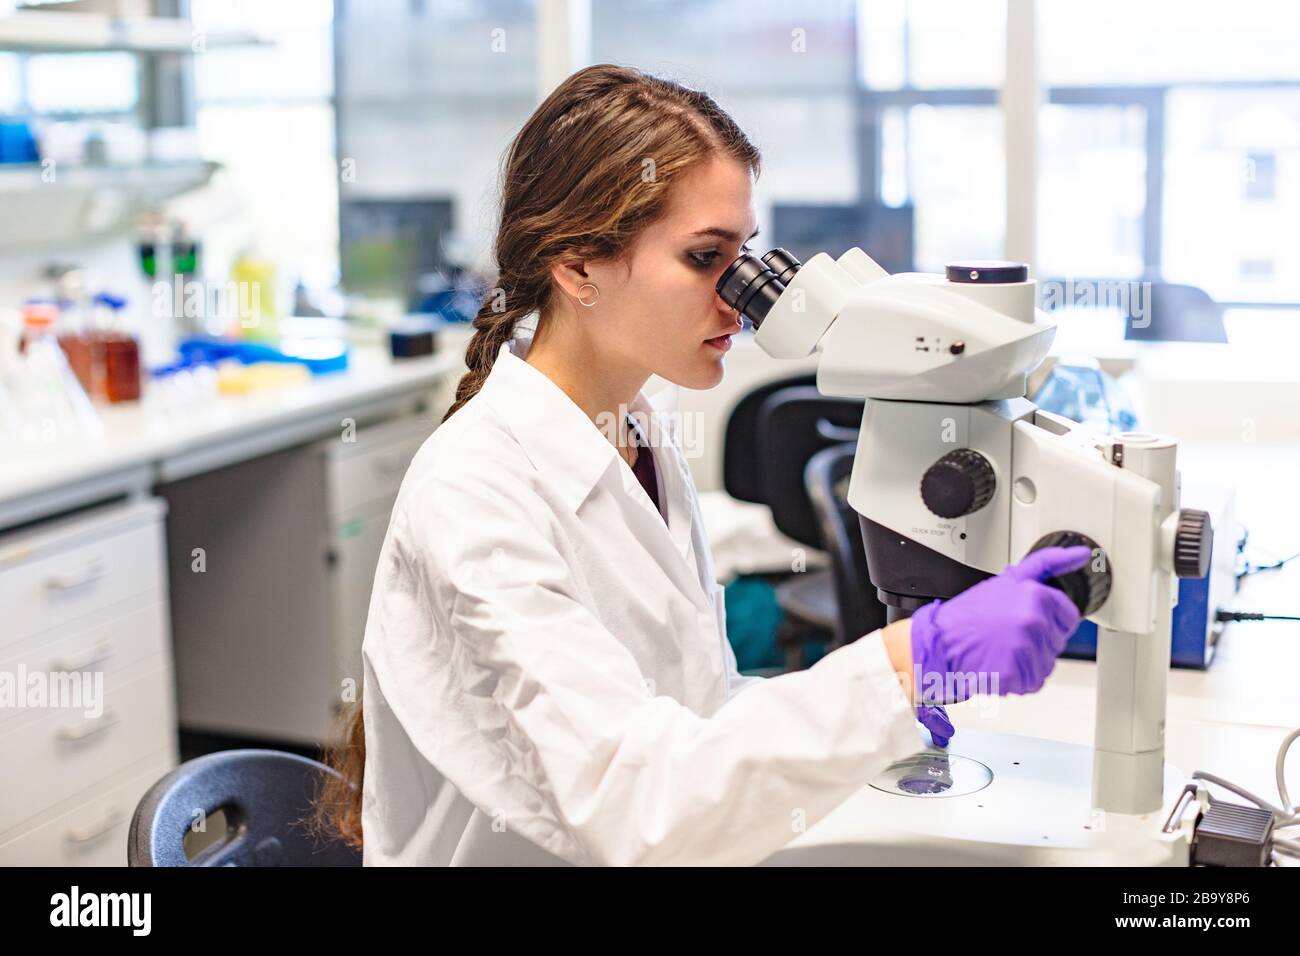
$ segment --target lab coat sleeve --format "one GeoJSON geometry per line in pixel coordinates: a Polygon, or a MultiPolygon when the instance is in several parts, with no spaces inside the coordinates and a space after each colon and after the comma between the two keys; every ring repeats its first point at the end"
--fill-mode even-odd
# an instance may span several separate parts
{"type": "Polygon", "coordinates": [[[761,861],[810,826],[894,761],[923,748],[912,708],[899,685],[879,635],[870,635],[825,657],[809,670],[757,682],[706,718],[666,696],[653,696],[631,653],[593,614],[577,588],[567,547],[548,505],[523,477],[491,473],[419,496],[406,511],[422,511],[420,521],[404,535],[438,605],[450,608],[450,630],[472,668],[474,694],[491,694],[501,717],[492,733],[514,772],[536,789],[539,809],[507,818],[511,828],[578,863],[744,865],[761,861]]]}

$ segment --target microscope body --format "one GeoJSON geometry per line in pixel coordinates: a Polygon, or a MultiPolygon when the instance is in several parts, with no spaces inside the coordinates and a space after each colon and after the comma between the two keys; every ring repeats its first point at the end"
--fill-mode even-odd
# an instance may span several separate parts
{"type": "Polygon", "coordinates": [[[1169,782],[1163,764],[1166,693],[1176,575],[1208,560],[1208,529],[1180,512],[1175,441],[1153,434],[1095,435],[1067,419],[1042,411],[1025,398],[1027,375],[1044,360],[1056,330],[1035,304],[1036,286],[1022,265],[980,262],[949,267],[947,274],[888,274],[857,248],[837,259],[821,253],[802,264],[778,249],[764,257],[766,273],[737,260],[719,282],[719,292],[755,323],[757,344],[774,357],[796,358],[819,352],[817,385],[825,395],[866,399],[847,501],[859,514],[872,582],[893,621],[936,598],[948,599],[1043,545],[1085,543],[1094,548],[1094,563],[1057,583],[1099,627],[1097,706],[1090,808],[1117,814],[1147,814],[1162,807],[1169,782]]]}

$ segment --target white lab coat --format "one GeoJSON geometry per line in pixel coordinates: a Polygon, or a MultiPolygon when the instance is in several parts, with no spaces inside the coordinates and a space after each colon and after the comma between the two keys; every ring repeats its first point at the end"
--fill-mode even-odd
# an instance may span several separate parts
{"type": "MultiPolygon", "coordinates": [[[[399,494],[378,566],[363,646],[366,761],[363,794],[365,864],[751,864],[766,858],[893,762],[925,746],[877,633],[834,652],[806,671],[766,680],[740,676],[725,631],[722,588],[716,583],[695,490],[677,436],[654,449],[668,525],[611,443],[549,378],[522,360],[530,341],[527,326],[500,354],[481,391],[429,437],[413,460],[399,494]]],[[[652,416],[651,434],[676,436],[675,420],[639,393],[631,409],[652,416]]]]}

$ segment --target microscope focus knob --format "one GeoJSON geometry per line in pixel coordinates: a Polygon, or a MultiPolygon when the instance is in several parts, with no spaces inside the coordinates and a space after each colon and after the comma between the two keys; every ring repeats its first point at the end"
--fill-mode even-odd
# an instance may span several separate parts
{"type": "Polygon", "coordinates": [[[1195,509],[1182,509],[1179,514],[1174,541],[1174,567],[1176,575],[1181,578],[1202,578],[1208,573],[1213,539],[1210,515],[1206,511],[1195,509]]]}
{"type": "Polygon", "coordinates": [[[1093,539],[1081,533],[1072,531],[1056,531],[1043,536],[1029,549],[1029,553],[1048,547],[1063,547],[1088,546],[1096,557],[1081,568],[1049,579],[1044,583],[1061,591],[1074,603],[1083,617],[1093,614],[1106,602],[1111,589],[1112,578],[1108,556],[1093,539]]]}
{"type": "Polygon", "coordinates": [[[971,449],[958,449],[946,454],[927,469],[921,480],[920,493],[927,508],[936,516],[951,519],[970,514],[985,506],[992,499],[996,486],[996,477],[993,467],[983,455],[971,449]]]}

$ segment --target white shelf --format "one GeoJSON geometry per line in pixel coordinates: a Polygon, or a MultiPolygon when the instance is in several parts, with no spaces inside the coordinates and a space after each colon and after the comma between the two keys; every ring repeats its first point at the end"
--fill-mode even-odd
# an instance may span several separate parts
{"type": "Polygon", "coordinates": [[[23,191],[44,190],[103,188],[133,189],[158,193],[164,198],[206,182],[217,167],[216,163],[199,160],[190,161],[133,165],[58,165],[52,182],[47,182],[42,178],[44,170],[40,163],[20,164],[0,164],[0,195],[23,191]]]}
{"type": "Polygon", "coordinates": [[[55,166],[53,181],[46,182],[40,164],[0,165],[0,203],[6,212],[0,226],[0,252],[12,252],[84,240],[107,234],[126,226],[139,211],[207,183],[218,164],[202,161],[129,166],[55,166]]]}
{"type": "MultiPolygon", "coordinates": [[[[118,50],[140,53],[193,53],[197,34],[193,23],[185,19],[162,17],[115,17],[103,14],[72,11],[25,11],[0,16],[0,50],[17,50],[47,52],[74,52],[118,50]]],[[[250,31],[207,30],[202,33],[202,48],[265,44],[267,40],[250,31]]]]}

